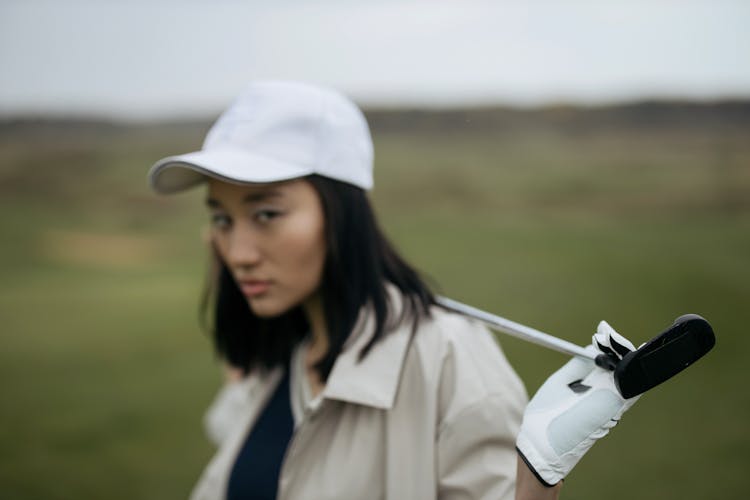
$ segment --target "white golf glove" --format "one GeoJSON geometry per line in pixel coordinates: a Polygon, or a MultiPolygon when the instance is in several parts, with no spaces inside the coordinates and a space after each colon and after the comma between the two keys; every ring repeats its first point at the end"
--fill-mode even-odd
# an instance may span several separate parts
{"type": "MultiPolygon", "coordinates": [[[[547,379],[534,396],[527,406],[516,444],[522,458],[541,481],[549,486],[555,485],[566,476],[589,449],[595,441],[608,433],[618,422],[622,414],[634,404],[640,396],[627,399],[622,398],[615,386],[613,372],[597,367],[593,361],[575,357],[547,379]]],[[[613,353],[620,359],[628,352],[635,349],[632,343],[620,335],[607,322],[601,321],[588,349],[595,353],[613,353]]]]}

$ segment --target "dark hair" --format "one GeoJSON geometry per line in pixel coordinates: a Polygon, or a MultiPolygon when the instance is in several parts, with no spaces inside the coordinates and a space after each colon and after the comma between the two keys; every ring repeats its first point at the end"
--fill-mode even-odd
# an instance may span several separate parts
{"type": "MultiPolygon", "coordinates": [[[[320,287],[329,341],[329,351],[316,365],[322,380],[326,380],[338,355],[355,325],[362,306],[371,305],[375,320],[374,333],[359,354],[362,359],[386,333],[387,329],[408,318],[412,318],[412,335],[422,319],[430,316],[429,307],[435,303],[434,295],[416,271],[400,257],[379,228],[370,203],[364,190],[353,185],[317,175],[305,176],[319,194],[324,213],[327,253],[320,287]],[[386,286],[387,282],[393,284],[403,296],[403,308],[397,315],[389,301],[386,286]]],[[[214,265],[204,292],[201,310],[204,322],[213,308],[213,324],[211,328],[217,354],[230,364],[247,372],[257,369],[263,370],[288,362],[293,348],[308,334],[309,325],[300,305],[277,317],[261,318],[253,314],[226,265],[213,248],[214,265]]]]}

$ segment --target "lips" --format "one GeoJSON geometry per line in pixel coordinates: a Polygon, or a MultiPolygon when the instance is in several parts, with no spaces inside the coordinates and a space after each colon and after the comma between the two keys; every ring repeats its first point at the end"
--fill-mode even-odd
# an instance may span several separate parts
{"type": "Polygon", "coordinates": [[[261,295],[267,291],[271,284],[271,282],[267,280],[242,280],[238,281],[238,285],[242,293],[247,297],[255,297],[261,295]]]}

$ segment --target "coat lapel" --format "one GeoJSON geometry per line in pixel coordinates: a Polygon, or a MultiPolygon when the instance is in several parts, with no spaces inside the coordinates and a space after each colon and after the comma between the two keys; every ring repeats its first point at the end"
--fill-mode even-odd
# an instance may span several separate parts
{"type": "MultiPolygon", "coordinates": [[[[332,399],[384,409],[392,408],[398,388],[405,359],[411,339],[411,322],[406,318],[396,328],[386,332],[363,359],[359,360],[359,353],[373,334],[375,319],[370,305],[364,307],[350,339],[336,361],[330,374],[323,392],[323,398],[332,399]]],[[[388,292],[391,309],[398,316],[402,312],[403,300],[401,293],[393,285],[387,284],[386,288],[388,292]]]]}

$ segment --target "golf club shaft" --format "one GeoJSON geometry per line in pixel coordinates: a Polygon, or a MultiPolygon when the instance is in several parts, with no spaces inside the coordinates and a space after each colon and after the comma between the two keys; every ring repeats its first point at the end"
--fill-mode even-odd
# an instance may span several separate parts
{"type": "Polygon", "coordinates": [[[439,295],[436,300],[442,306],[480,321],[487,325],[491,329],[537,344],[562,353],[596,361],[597,353],[591,352],[575,344],[555,337],[551,335],[476,308],[439,295]]]}

